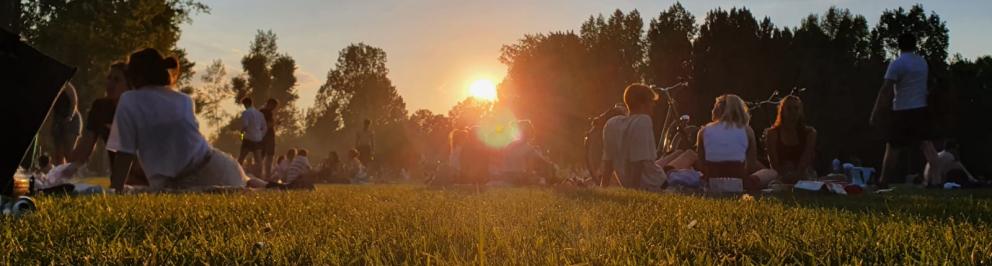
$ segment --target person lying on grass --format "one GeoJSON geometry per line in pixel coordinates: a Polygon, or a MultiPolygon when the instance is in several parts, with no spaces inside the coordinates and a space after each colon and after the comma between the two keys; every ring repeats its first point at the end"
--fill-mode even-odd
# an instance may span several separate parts
{"type": "Polygon", "coordinates": [[[815,173],[811,167],[815,152],[817,131],[806,124],[802,101],[796,96],[786,96],[779,105],[777,117],[773,126],[765,130],[765,144],[770,166],[779,173],[783,183],[794,184],[799,180],[815,178],[815,173]]]}
{"type": "Polygon", "coordinates": [[[136,160],[141,163],[148,179],[148,189],[152,191],[175,190],[206,190],[218,187],[244,188],[249,179],[242,168],[232,156],[211,147],[200,132],[198,122],[194,114],[194,104],[190,96],[176,90],[173,85],[180,72],[178,61],[175,57],[163,57],[157,49],[147,48],[130,55],[126,72],[129,83],[137,89],[123,93],[118,105],[106,148],[119,153],[112,166],[111,188],[122,193],[132,165],[136,160]]]}

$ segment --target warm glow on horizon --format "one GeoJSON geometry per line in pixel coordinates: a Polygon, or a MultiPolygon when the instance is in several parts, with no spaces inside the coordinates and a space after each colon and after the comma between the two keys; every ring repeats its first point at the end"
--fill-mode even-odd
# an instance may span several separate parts
{"type": "Polygon", "coordinates": [[[497,100],[497,93],[496,86],[494,82],[488,79],[480,79],[473,82],[469,87],[469,92],[470,96],[479,100],[489,101],[491,102],[497,100]]]}

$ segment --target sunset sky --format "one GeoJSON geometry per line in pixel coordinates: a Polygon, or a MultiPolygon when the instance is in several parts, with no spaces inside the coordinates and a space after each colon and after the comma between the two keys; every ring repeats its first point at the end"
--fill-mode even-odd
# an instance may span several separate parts
{"type": "MultiPolygon", "coordinates": [[[[324,83],[327,72],[333,65],[340,50],[351,43],[363,42],[384,49],[387,53],[391,79],[405,100],[410,111],[423,108],[445,114],[453,104],[467,96],[469,84],[478,79],[502,80],[507,69],[497,61],[501,45],[515,42],[525,34],[572,30],[577,31],[581,23],[591,15],[610,13],[617,8],[626,12],[637,8],[645,20],[645,31],[650,20],[675,1],[647,0],[602,1],[580,0],[557,0],[449,1],[427,0],[406,1],[240,0],[201,0],[211,8],[211,13],[195,15],[192,24],[184,24],[179,46],[186,49],[200,70],[215,59],[220,59],[227,65],[229,74],[241,72],[240,60],[258,29],[271,29],[277,34],[280,51],[291,55],[297,62],[298,91],[301,96],[298,107],[310,108],[317,88],[324,83]]],[[[707,11],[720,7],[747,6],[757,18],[769,16],[776,25],[794,27],[809,13],[821,13],[831,6],[850,9],[853,13],[864,15],[872,27],[883,10],[901,6],[908,8],[919,1],[901,1],[887,0],[869,1],[855,0],[809,1],[803,0],[745,1],[706,0],[702,1],[684,1],[683,5],[701,22],[707,11]]],[[[992,53],[992,39],[987,31],[992,24],[992,0],[957,0],[953,1],[923,1],[924,9],[938,13],[950,29],[950,54],[960,53],[969,58],[992,53]]]]}

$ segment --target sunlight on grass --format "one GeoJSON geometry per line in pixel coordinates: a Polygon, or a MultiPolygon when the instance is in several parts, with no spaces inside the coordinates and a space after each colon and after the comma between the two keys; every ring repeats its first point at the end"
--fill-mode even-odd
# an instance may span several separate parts
{"type": "Polygon", "coordinates": [[[779,197],[759,197],[743,203],[738,197],[718,198],[654,194],[626,190],[524,189],[431,189],[415,186],[324,186],[315,191],[294,192],[272,191],[242,194],[216,194],[49,197],[38,198],[41,211],[22,218],[4,220],[0,257],[11,264],[80,264],[84,263],[213,264],[498,264],[665,264],[674,263],[707,264],[747,263],[854,264],[869,262],[887,264],[988,264],[991,253],[992,194],[897,195],[853,197],[786,195],[779,197]]]}

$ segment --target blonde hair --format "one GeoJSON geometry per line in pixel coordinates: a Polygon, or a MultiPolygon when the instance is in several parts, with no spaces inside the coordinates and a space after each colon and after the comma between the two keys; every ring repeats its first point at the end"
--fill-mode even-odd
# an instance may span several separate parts
{"type": "Polygon", "coordinates": [[[716,98],[713,111],[713,122],[724,122],[735,127],[740,128],[748,126],[750,121],[750,116],[748,108],[744,101],[739,96],[732,94],[726,94],[716,98]]]}

